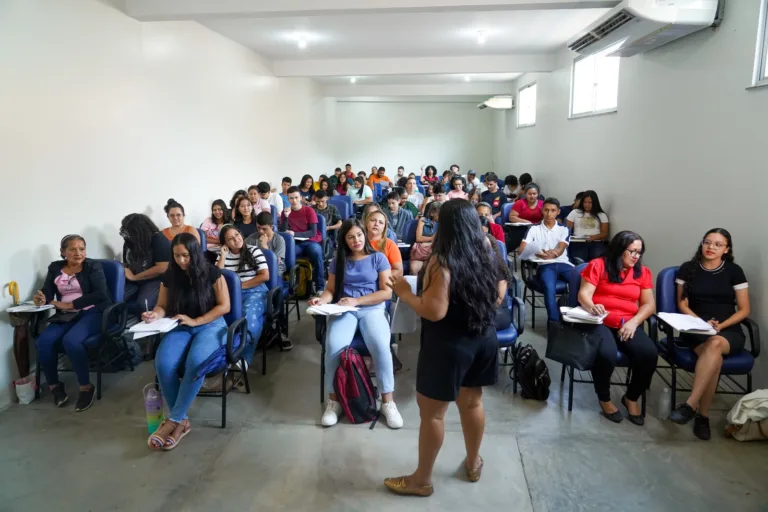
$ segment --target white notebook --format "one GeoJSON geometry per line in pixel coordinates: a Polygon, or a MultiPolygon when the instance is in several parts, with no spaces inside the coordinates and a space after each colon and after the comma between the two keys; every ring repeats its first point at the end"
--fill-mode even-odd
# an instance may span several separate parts
{"type": "Polygon", "coordinates": [[[150,323],[142,321],[136,324],[129,329],[129,332],[134,333],[134,340],[135,340],[154,335],[171,331],[179,324],[178,320],[173,320],[169,318],[162,318],[150,323]]]}
{"type": "Polygon", "coordinates": [[[54,308],[54,305],[48,304],[41,306],[37,306],[33,304],[23,303],[15,306],[9,307],[6,311],[10,313],[34,313],[48,310],[54,308]]]}
{"type": "Polygon", "coordinates": [[[608,312],[602,315],[593,315],[579,306],[574,308],[565,307],[561,307],[560,310],[563,315],[564,320],[579,323],[602,324],[604,319],[608,316],[608,312]]]}
{"type": "Polygon", "coordinates": [[[689,315],[676,313],[658,313],[659,318],[680,332],[684,332],[696,334],[709,334],[713,335],[718,332],[709,324],[700,318],[689,315]]]}
{"type": "Polygon", "coordinates": [[[317,306],[311,306],[307,308],[307,313],[314,315],[329,316],[333,316],[340,315],[346,312],[353,311],[358,311],[357,307],[346,306],[342,306],[337,304],[324,304],[317,306]]]}

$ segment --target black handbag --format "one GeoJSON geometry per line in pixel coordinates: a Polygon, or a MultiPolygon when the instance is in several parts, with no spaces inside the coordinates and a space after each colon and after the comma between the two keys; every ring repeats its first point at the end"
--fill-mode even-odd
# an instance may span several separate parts
{"type": "Polygon", "coordinates": [[[60,324],[68,323],[77,319],[80,315],[80,311],[57,311],[56,313],[47,319],[49,323],[53,323],[60,324]]]}
{"type": "Polygon", "coordinates": [[[573,324],[566,322],[548,322],[548,329],[547,345],[545,357],[581,371],[586,371],[590,370],[596,357],[601,339],[592,325],[580,324],[573,324]]]}

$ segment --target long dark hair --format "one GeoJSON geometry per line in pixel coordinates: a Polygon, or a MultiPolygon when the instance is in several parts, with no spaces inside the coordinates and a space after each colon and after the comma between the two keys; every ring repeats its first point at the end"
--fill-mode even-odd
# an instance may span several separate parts
{"type": "Polygon", "coordinates": [[[217,199],[212,203],[211,208],[211,220],[214,225],[221,225],[231,222],[230,214],[226,204],[222,199],[217,199]],[[219,206],[223,213],[222,222],[219,224],[213,212],[214,206],[219,206]]]}
{"type": "Polygon", "coordinates": [[[451,178],[450,185],[450,190],[453,191],[455,190],[455,185],[454,185],[456,181],[460,181],[461,185],[461,191],[462,191],[466,193],[465,187],[466,189],[466,183],[463,177],[459,176],[454,176],[451,178]]]}
{"type": "Polygon", "coordinates": [[[614,236],[608,245],[604,256],[606,272],[611,283],[622,283],[621,274],[623,270],[623,252],[634,242],[639,240],[642,244],[642,248],[640,257],[634,266],[633,271],[634,278],[637,279],[641,276],[642,270],[642,256],[646,249],[646,245],[642,237],[637,233],[630,231],[621,231],[614,236]]]}
{"type": "Polygon", "coordinates": [[[435,274],[443,269],[450,271],[450,302],[457,305],[462,309],[464,316],[460,321],[466,324],[468,333],[476,336],[482,334],[493,322],[496,307],[498,274],[487,270],[496,268],[498,264],[495,251],[487,243],[474,207],[468,201],[461,199],[454,199],[443,204],[440,211],[440,220],[433,244],[432,255],[436,264],[431,267],[430,284],[434,283],[435,274]]]}
{"type": "Polygon", "coordinates": [[[143,214],[135,213],[127,215],[123,218],[121,223],[120,234],[125,240],[127,245],[130,247],[133,257],[132,259],[138,261],[143,260],[150,256],[152,249],[151,245],[153,236],[160,231],[150,218],[143,214]]]}
{"type": "Polygon", "coordinates": [[[437,171],[436,167],[432,165],[428,165],[425,170],[425,175],[429,177],[430,177],[429,172],[432,171],[432,173],[431,177],[435,177],[437,175],[437,171]]]}
{"type": "Polygon", "coordinates": [[[354,179],[355,183],[359,182],[361,184],[359,188],[358,189],[358,198],[363,198],[363,195],[365,187],[365,179],[359,176],[354,179]]]}
{"type": "Polygon", "coordinates": [[[232,215],[234,216],[234,211],[236,208],[236,203],[238,198],[243,196],[247,196],[247,192],[245,190],[241,189],[235,192],[232,197],[229,204],[230,207],[233,211],[232,215]]]}
{"type": "Polygon", "coordinates": [[[599,216],[600,213],[605,213],[600,204],[598,196],[594,190],[587,190],[580,193],[581,197],[578,203],[577,209],[580,213],[582,217],[588,213],[597,219],[598,224],[599,226],[601,222],[599,216]],[[586,198],[590,198],[592,202],[592,208],[590,212],[586,212],[583,208],[583,203],[586,198]]]}
{"type": "Polygon", "coordinates": [[[333,303],[340,301],[343,288],[347,259],[352,252],[346,240],[346,236],[351,229],[357,227],[362,231],[365,240],[363,250],[364,254],[369,255],[375,252],[370,243],[367,234],[366,229],[361,220],[354,218],[350,218],[343,222],[339,230],[338,239],[338,245],[336,253],[336,260],[334,270],[334,274],[335,278],[334,283],[335,287],[334,290],[333,303]]]}
{"type": "Polygon", "coordinates": [[[242,272],[250,269],[257,270],[258,265],[254,257],[245,241],[245,237],[243,237],[242,232],[235,226],[231,224],[227,224],[219,231],[219,240],[222,246],[226,245],[226,236],[229,231],[234,230],[238,232],[243,240],[243,246],[240,250],[240,259],[237,272],[242,272]]]}
{"type": "Polygon", "coordinates": [[[175,236],[171,243],[171,252],[176,245],[183,245],[188,251],[190,258],[188,270],[184,272],[172,256],[167,273],[167,281],[168,297],[166,316],[170,317],[179,314],[180,306],[184,290],[184,283],[191,283],[192,290],[202,313],[209,311],[215,301],[210,280],[210,265],[203,255],[200,245],[191,233],[182,233],[175,236]]]}
{"type": "Polygon", "coordinates": [[[727,262],[734,262],[733,246],[731,234],[726,229],[720,228],[714,228],[707,231],[699,244],[696,252],[690,262],[689,268],[686,276],[681,276],[685,283],[683,290],[682,299],[688,298],[691,290],[691,286],[693,281],[699,273],[700,268],[703,258],[703,249],[702,242],[711,234],[717,234],[721,235],[726,239],[728,252],[723,254],[722,259],[727,262]]]}
{"type": "Polygon", "coordinates": [[[311,182],[307,190],[308,192],[312,189],[314,184],[314,180],[311,175],[305,174],[302,178],[299,185],[299,189],[303,192],[304,186],[307,179],[311,180],[311,182]]]}
{"type": "MultiPolygon", "coordinates": [[[[234,222],[243,222],[244,220],[243,216],[239,211],[239,207],[242,201],[245,200],[249,202],[253,208],[253,204],[247,196],[244,196],[237,199],[233,211],[233,218],[234,222]]],[[[251,218],[252,223],[255,216],[253,215],[253,211],[252,209],[251,218]]]]}

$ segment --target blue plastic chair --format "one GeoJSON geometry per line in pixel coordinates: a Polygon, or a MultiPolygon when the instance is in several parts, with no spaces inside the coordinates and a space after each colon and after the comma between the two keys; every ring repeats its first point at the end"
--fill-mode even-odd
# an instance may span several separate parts
{"type": "MultiPolygon", "coordinates": [[[[499,307],[509,307],[511,314],[512,322],[508,328],[497,332],[497,337],[500,348],[507,348],[504,354],[504,362],[499,366],[511,366],[510,376],[513,381],[513,393],[517,392],[518,377],[517,373],[516,354],[515,346],[519,337],[523,334],[525,325],[525,302],[519,297],[520,285],[519,280],[510,270],[511,281],[508,283],[506,303],[499,307]],[[508,361],[510,354],[513,356],[511,362],[508,361]]],[[[500,250],[505,263],[509,268],[509,261],[505,250],[505,246],[502,242],[497,241],[500,250]]]]}
{"type": "Polygon", "coordinates": [[[509,221],[509,215],[513,205],[514,204],[510,202],[502,204],[501,215],[496,218],[496,223],[502,225],[502,226],[509,221]]]}
{"type": "Polygon", "coordinates": [[[416,186],[419,193],[420,192],[425,198],[426,196],[426,192],[424,187],[417,178],[417,182],[416,186]]]}
{"type": "MultiPolygon", "coordinates": [[[[717,393],[737,395],[752,393],[752,371],[761,346],[759,328],[756,322],[748,318],[740,323],[746,329],[749,349],[736,354],[724,356],[717,393]],[[736,381],[732,376],[747,376],[747,386],[736,381]]],[[[691,374],[695,372],[695,367],[698,357],[692,349],[681,343],[679,337],[674,337],[674,329],[657,316],[659,331],[664,332],[664,337],[657,340],[659,355],[669,366],[657,366],[657,372],[662,379],[671,388],[671,410],[676,406],[676,391],[691,392],[692,382],[683,382],[689,386],[680,387],[677,372],[682,371],[691,374]],[[670,374],[670,381],[661,370],[668,370],[670,374]]],[[[675,280],[680,267],[669,267],[662,270],[657,276],[656,289],[656,297],[657,313],[678,313],[676,287],[675,280]]]]}
{"type": "MultiPolygon", "coordinates": [[[[538,278],[537,273],[538,265],[532,262],[523,259],[520,263],[521,274],[524,285],[523,296],[523,301],[531,305],[531,313],[532,327],[535,328],[535,312],[537,308],[543,308],[546,306],[542,303],[537,303],[537,293],[542,295],[543,300],[544,289],[543,285],[538,278]]],[[[555,288],[556,298],[564,293],[568,291],[568,285],[565,281],[557,280],[555,288]]]]}
{"type": "Polygon", "coordinates": [[[269,274],[269,281],[266,283],[268,288],[267,304],[265,312],[265,321],[260,340],[256,340],[261,344],[262,352],[262,375],[266,375],[267,361],[267,350],[271,344],[280,339],[280,322],[283,311],[283,288],[284,278],[279,274],[277,257],[272,251],[266,250],[262,250],[268,266],[269,274]]]}
{"type": "Polygon", "coordinates": [[[352,216],[352,203],[351,199],[346,196],[331,196],[328,201],[328,202],[336,207],[341,217],[342,221],[346,220],[352,216]]]}
{"type": "Polygon", "coordinates": [[[283,326],[287,337],[288,333],[288,320],[290,312],[295,308],[297,315],[297,320],[300,320],[300,313],[299,302],[295,295],[297,280],[296,251],[295,240],[293,236],[284,232],[277,233],[284,239],[286,248],[285,261],[287,276],[283,276],[282,289],[284,308],[283,326]]]}
{"type": "Polygon", "coordinates": [[[379,202],[381,200],[383,187],[382,187],[381,183],[375,183],[373,187],[373,192],[374,200],[375,202],[379,202]]]}
{"type": "MultiPolygon", "coordinates": [[[[561,372],[561,385],[564,381],[566,374],[568,374],[569,380],[568,412],[572,411],[573,401],[573,387],[574,383],[593,383],[593,380],[589,372],[582,372],[571,367],[563,365],[561,372]]],[[[569,307],[579,307],[578,296],[581,284],[581,274],[587,263],[582,263],[575,267],[570,273],[568,287],[567,301],[560,300],[566,302],[569,307]]],[[[626,378],[624,382],[611,382],[612,385],[628,386],[631,377],[630,362],[628,356],[619,350],[617,350],[616,368],[627,368],[626,374],[626,378]]],[[[646,393],[644,392],[642,396],[642,416],[646,415],[646,393]]],[[[655,321],[649,319],[649,325],[651,333],[655,332],[655,321]]],[[[560,299],[565,299],[565,295],[560,299]]]]}
{"type": "Polygon", "coordinates": [[[279,214],[282,212],[278,212],[277,209],[275,205],[270,205],[271,212],[273,219],[273,229],[276,233],[278,230],[278,224],[279,214]]]}
{"type": "MultiPolygon", "coordinates": [[[[90,359],[95,360],[97,377],[95,386],[97,399],[101,400],[103,365],[110,364],[119,358],[123,357],[127,359],[130,370],[134,371],[133,361],[123,334],[126,327],[127,315],[126,303],[124,301],[125,273],[121,263],[113,260],[99,259],[94,261],[100,263],[103,269],[108,289],[113,303],[102,312],[102,330],[84,340],[90,359]],[[104,359],[104,351],[109,343],[115,343],[120,347],[118,354],[106,361],[104,359]]],[[[38,356],[36,367],[36,398],[40,397],[41,367],[38,356]]],[[[47,317],[47,313],[37,315],[33,324],[33,330],[36,338],[39,331],[39,322],[47,317]]]]}
{"type": "Polygon", "coordinates": [[[197,230],[199,234],[200,238],[200,243],[203,254],[207,253],[207,236],[205,232],[202,229],[198,228],[197,230]]]}

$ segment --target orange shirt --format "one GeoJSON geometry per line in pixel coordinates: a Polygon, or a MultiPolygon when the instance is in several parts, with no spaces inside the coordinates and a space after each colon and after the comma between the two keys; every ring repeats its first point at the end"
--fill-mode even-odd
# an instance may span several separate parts
{"type": "MultiPolygon", "coordinates": [[[[169,227],[162,230],[163,235],[170,241],[172,241],[174,237],[170,230],[171,228],[169,227]]],[[[193,232],[197,232],[195,228],[189,225],[185,225],[183,230],[182,233],[188,233],[192,234],[193,232]]]]}
{"type": "Polygon", "coordinates": [[[385,175],[381,177],[377,176],[379,175],[375,175],[369,179],[368,185],[372,188],[373,188],[374,184],[385,182],[391,185],[391,180],[385,175]]]}
{"type": "MultiPolygon", "coordinates": [[[[398,263],[402,264],[402,256],[398,247],[396,243],[391,240],[392,239],[387,238],[385,248],[383,252],[387,259],[390,265],[393,266],[398,263]]],[[[379,250],[380,246],[380,241],[375,242],[371,242],[372,247],[378,252],[382,252],[379,250]]]]}

